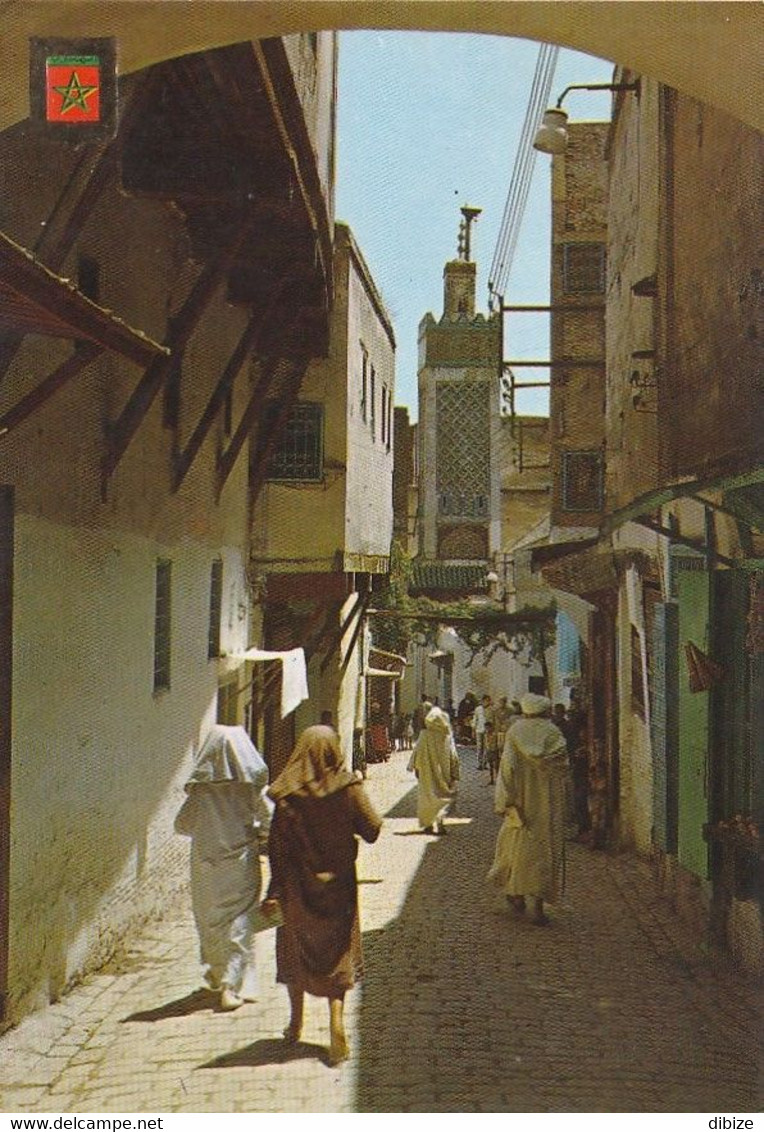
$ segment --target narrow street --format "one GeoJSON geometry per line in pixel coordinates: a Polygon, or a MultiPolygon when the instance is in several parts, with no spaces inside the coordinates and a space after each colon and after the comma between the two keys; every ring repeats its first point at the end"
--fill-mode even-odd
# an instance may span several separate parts
{"type": "Polygon", "coordinates": [[[695,950],[666,906],[653,902],[649,869],[629,856],[613,857],[570,846],[567,895],[547,930],[511,918],[484,882],[496,828],[485,774],[476,772],[474,750],[462,750],[463,778],[459,804],[444,839],[417,834],[413,780],[405,769],[408,753],[396,753],[388,764],[370,766],[368,788],[387,820],[379,843],[361,849],[359,867],[367,980],[348,1002],[352,1060],[338,1070],[327,1067],[325,1003],[310,999],[303,1042],[290,1052],[278,1038],[288,1016],[284,989],[275,986],[272,935],[260,936],[261,1000],[229,1015],[215,1011],[216,1000],[200,988],[195,931],[185,899],[150,926],[113,965],[0,1039],[2,1108],[7,1111],[43,1112],[298,1111],[691,1111],[750,1112],[757,1108],[756,1008],[748,986],[695,950]]]}

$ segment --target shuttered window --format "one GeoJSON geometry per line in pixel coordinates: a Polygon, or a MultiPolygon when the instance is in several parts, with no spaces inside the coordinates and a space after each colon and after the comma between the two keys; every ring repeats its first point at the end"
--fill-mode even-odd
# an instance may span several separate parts
{"type": "Polygon", "coordinates": [[[220,657],[221,625],[222,603],[223,568],[222,560],[218,559],[211,564],[210,583],[209,607],[208,642],[208,659],[220,657]]]}
{"type": "Polygon", "coordinates": [[[154,665],[153,684],[154,692],[170,689],[171,631],[171,584],[172,564],[170,560],[161,559],[156,562],[155,587],[154,650],[154,665]]]}

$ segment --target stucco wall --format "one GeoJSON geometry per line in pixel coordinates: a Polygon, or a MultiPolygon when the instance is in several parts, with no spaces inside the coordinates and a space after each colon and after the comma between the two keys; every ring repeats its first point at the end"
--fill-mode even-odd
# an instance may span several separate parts
{"type": "Polygon", "coordinates": [[[673,277],[673,310],[666,313],[670,350],[668,360],[670,381],[661,407],[668,425],[664,436],[667,467],[672,474],[704,474],[749,467],[756,451],[761,454],[761,426],[757,412],[734,412],[735,406],[760,404],[763,392],[761,359],[762,319],[761,205],[764,198],[764,138],[722,113],[685,97],[669,96],[666,129],[673,149],[667,158],[673,174],[673,200],[667,200],[667,255],[674,253],[665,285],[670,291],[673,277]]]}
{"type": "MultiPolygon", "coordinates": [[[[184,446],[245,324],[247,313],[228,304],[222,284],[185,351],[176,428],[164,426],[162,394],[156,398],[102,495],[101,465],[106,449],[106,424],[116,419],[142,375],[139,367],[106,353],[7,436],[0,447],[0,481],[16,487],[11,827],[9,1020],[57,996],[71,980],[102,962],[135,922],[163,905],[171,891],[186,881],[186,844],[173,834],[172,823],[195,748],[215,717],[219,662],[208,659],[211,564],[223,558],[221,649],[233,653],[249,644],[248,595],[245,574],[247,534],[247,470],[244,452],[217,500],[215,460],[225,440],[222,416],[215,422],[179,492],[169,491],[173,449],[184,446]],[[155,574],[158,557],[172,561],[171,689],[153,693],[155,574]]],[[[182,216],[159,202],[126,198],[111,180],[92,209],[61,273],[76,281],[78,255],[87,254],[100,264],[100,302],[132,325],[161,340],[166,336],[168,315],[180,307],[201,267],[190,261],[182,216]]],[[[3,225],[11,236],[30,244],[72,169],[72,155],[62,147],[25,144],[19,135],[0,139],[7,191],[3,225]]],[[[25,341],[2,386],[0,410],[8,409],[70,353],[72,344],[31,337],[25,341]]],[[[250,393],[245,369],[231,399],[233,421],[238,421],[250,393]]]]}

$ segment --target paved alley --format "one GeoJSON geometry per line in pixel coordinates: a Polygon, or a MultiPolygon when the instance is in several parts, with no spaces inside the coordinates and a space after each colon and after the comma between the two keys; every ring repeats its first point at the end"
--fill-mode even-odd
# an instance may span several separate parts
{"type": "Polygon", "coordinates": [[[287,1020],[286,991],[274,984],[273,936],[260,935],[261,1000],[229,1015],[215,1011],[215,998],[201,990],[195,931],[185,899],[143,932],[119,961],[0,1039],[0,1078],[3,1111],[43,1112],[518,1111],[706,1111],[736,1113],[757,1110],[756,997],[747,985],[697,952],[665,906],[653,900],[648,867],[626,856],[613,857],[572,845],[568,862],[568,891],[547,930],[513,919],[484,883],[497,826],[485,773],[476,772],[474,751],[466,749],[460,802],[443,839],[416,832],[414,778],[406,772],[407,752],[369,770],[368,789],[387,820],[378,844],[361,848],[359,871],[367,979],[347,1002],[352,1061],[334,1070],[324,1061],[328,1032],[325,1002],[309,999],[303,1042],[291,1051],[278,1038],[287,1020]]]}

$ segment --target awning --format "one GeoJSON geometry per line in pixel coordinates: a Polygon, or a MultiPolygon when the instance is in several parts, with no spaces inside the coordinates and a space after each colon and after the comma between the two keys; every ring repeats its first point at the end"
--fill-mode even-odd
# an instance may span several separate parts
{"type": "Polygon", "coordinates": [[[282,719],[296,709],[299,704],[308,698],[307,672],[304,648],[299,647],[291,650],[281,651],[271,651],[251,648],[242,653],[234,654],[232,659],[257,663],[271,661],[278,661],[282,663],[281,712],[282,719]]]}
{"type": "Polygon", "coordinates": [[[607,546],[590,545],[581,550],[579,545],[578,552],[573,552],[570,548],[565,556],[542,565],[541,569],[544,579],[553,587],[579,596],[617,588],[619,584],[619,572],[634,562],[635,556],[639,557],[639,552],[624,550],[615,551],[607,546]]]}
{"type": "Polygon", "coordinates": [[[145,367],[159,354],[169,354],[167,349],[84,296],[71,282],[49,270],[30,252],[0,232],[0,332],[18,335],[34,334],[77,340],[86,340],[117,353],[145,367]]]}
{"type": "Polygon", "coordinates": [[[401,679],[401,673],[384,669],[368,668],[363,671],[362,675],[365,677],[379,677],[397,680],[401,679]]]}

